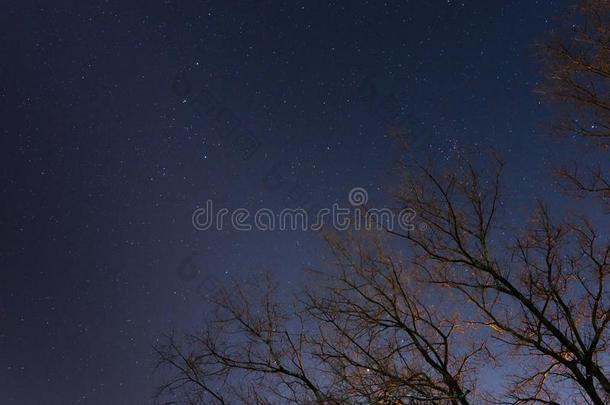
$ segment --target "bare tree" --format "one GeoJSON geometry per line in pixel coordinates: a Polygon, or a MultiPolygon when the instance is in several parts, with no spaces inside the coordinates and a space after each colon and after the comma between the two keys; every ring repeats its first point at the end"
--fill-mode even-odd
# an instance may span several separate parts
{"type": "Polygon", "coordinates": [[[267,404],[272,403],[288,403],[303,404],[320,403],[326,396],[327,384],[322,382],[323,376],[314,369],[308,371],[304,365],[308,360],[306,334],[298,312],[286,310],[277,300],[277,287],[269,277],[254,283],[237,284],[221,289],[213,301],[214,315],[202,331],[185,336],[180,343],[174,336],[167,337],[164,342],[156,347],[159,361],[157,366],[166,368],[170,373],[167,383],[159,388],[158,397],[168,397],[180,403],[218,403],[222,404],[245,403],[267,404]]]}
{"type": "MultiPolygon", "coordinates": [[[[461,404],[468,404],[467,393],[474,388],[473,373],[476,368],[474,362],[477,355],[485,351],[485,342],[464,339],[468,334],[461,323],[457,312],[434,286],[418,284],[413,272],[398,257],[396,253],[387,249],[380,238],[376,236],[371,240],[346,240],[335,238],[327,238],[333,252],[337,271],[326,277],[328,282],[323,294],[309,292],[305,308],[319,326],[319,333],[315,341],[316,355],[319,360],[330,365],[348,389],[341,397],[345,398],[354,394],[367,399],[367,403],[374,403],[375,398],[393,397],[403,402],[432,401],[461,404]]],[[[324,278],[324,274],[318,274],[318,279],[324,278]]]]}
{"type": "Polygon", "coordinates": [[[479,311],[480,318],[475,321],[488,326],[495,332],[494,338],[503,344],[514,348],[513,356],[528,356],[522,363],[526,368],[515,379],[511,393],[512,401],[505,399],[499,402],[517,403],[536,402],[555,403],[561,400],[559,393],[574,389],[587,403],[604,404],[610,400],[610,382],[608,378],[608,324],[610,320],[610,246],[607,236],[601,236],[592,224],[585,219],[569,222],[555,222],[546,207],[541,202],[527,227],[513,236],[500,227],[499,212],[502,203],[501,182],[502,162],[496,161],[494,170],[479,170],[469,163],[438,173],[424,166],[410,167],[408,172],[420,174],[409,176],[399,197],[405,205],[415,209],[429,227],[425,232],[415,231],[402,235],[416,251],[414,261],[427,274],[429,281],[461,292],[479,311]]]}
{"type": "Polygon", "coordinates": [[[496,160],[480,169],[468,161],[442,170],[408,163],[404,171],[407,175],[396,197],[403,205],[415,210],[427,227],[404,233],[389,232],[387,236],[406,241],[409,248],[403,258],[378,235],[360,234],[356,237],[326,237],[334,258],[330,271],[313,273],[315,285],[291,303],[278,295],[277,288],[269,278],[261,291],[261,281],[248,285],[235,285],[221,292],[215,301],[216,314],[204,330],[189,336],[181,346],[173,338],[157,348],[161,366],[170,366],[174,377],[160,389],[160,394],[177,393],[175,398],[196,403],[403,404],[430,402],[464,405],[478,400],[508,404],[540,403],[559,404],[576,397],[580,403],[605,404],[610,400],[609,364],[610,284],[610,242],[585,217],[572,221],[556,221],[542,202],[523,229],[515,230],[503,225],[502,161],[496,160]],[[510,362],[511,383],[506,393],[479,386],[481,359],[510,362]]]}
{"type": "Polygon", "coordinates": [[[396,255],[387,253],[378,237],[366,243],[327,237],[334,254],[336,272],[315,273],[316,284],[291,306],[279,297],[275,286],[269,278],[265,288],[256,295],[254,285],[238,285],[220,292],[215,302],[217,312],[204,331],[190,336],[180,345],[173,336],[156,348],[160,366],[169,366],[171,377],[159,390],[159,397],[189,403],[251,403],[338,404],[410,404],[424,401],[442,404],[470,404],[467,395],[474,385],[475,358],[485,351],[485,343],[462,338],[469,333],[461,325],[455,306],[442,310],[443,300],[432,294],[433,285],[422,295],[422,284],[415,289],[415,280],[410,280],[405,265],[396,260],[396,255]]]}
{"type": "MultiPolygon", "coordinates": [[[[558,107],[558,119],[555,126],[559,132],[572,136],[582,136],[603,150],[608,151],[610,147],[610,0],[581,0],[575,8],[569,22],[552,33],[547,41],[536,46],[543,66],[544,81],[537,91],[558,107]]],[[[603,171],[608,169],[606,164],[583,169],[576,167],[563,167],[558,173],[566,180],[570,190],[580,195],[594,195],[600,199],[610,213],[610,177],[603,171]]]]}
{"type": "MultiPolygon", "coordinates": [[[[531,218],[513,222],[504,211],[507,201],[502,185],[503,162],[495,157],[490,161],[466,160],[441,168],[406,160],[400,172],[405,174],[395,195],[401,206],[414,210],[426,228],[417,227],[409,232],[368,233],[351,236],[326,235],[333,259],[329,270],[312,272],[313,286],[288,299],[270,278],[228,286],[212,301],[216,312],[202,330],[180,338],[170,336],[156,348],[160,367],[167,375],[167,383],[159,388],[159,398],[182,403],[257,404],[453,404],[488,403],[509,404],[610,403],[610,240],[608,223],[594,223],[584,216],[561,219],[542,202],[536,202],[531,218]],[[505,389],[482,386],[482,374],[491,368],[507,382],[505,389]]],[[[587,0],[577,8],[579,19],[568,35],[561,33],[542,47],[548,77],[540,91],[564,107],[558,129],[584,137],[605,150],[610,144],[610,0],[587,0]]],[[[594,194],[608,205],[610,187],[604,165],[587,169],[563,168],[561,174],[577,193],[594,194]]]]}

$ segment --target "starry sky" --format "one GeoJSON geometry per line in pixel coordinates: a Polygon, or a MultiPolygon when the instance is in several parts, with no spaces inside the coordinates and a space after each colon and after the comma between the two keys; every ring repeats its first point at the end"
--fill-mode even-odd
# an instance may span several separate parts
{"type": "Polygon", "coordinates": [[[299,206],[317,207],[345,201],[350,188],[364,187],[374,205],[390,204],[384,190],[393,180],[397,149],[388,132],[408,129],[417,155],[438,160],[448,159],[460,150],[495,147],[507,161],[507,182],[514,191],[513,201],[530,201],[535,195],[552,199],[558,192],[547,177],[554,163],[574,153],[575,144],[550,140],[545,129],[549,109],[532,92],[540,76],[530,48],[568,7],[565,1],[500,1],[476,0],[301,2],[266,1],[22,1],[8,0],[0,14],[1,187],[0,308],[0,402],[8,404],[148,404],[157,381],[152,371],[151,345],[165,331],[195,328],[206,310],[205,296],[216,282],[269,270],[285,285],[299,286],[306,267],[315,266],[323,253],[315,233],[281,232],[196,231],[191,224],[191,213],[211,198],[216,206],[277,209],[299,206]]]}

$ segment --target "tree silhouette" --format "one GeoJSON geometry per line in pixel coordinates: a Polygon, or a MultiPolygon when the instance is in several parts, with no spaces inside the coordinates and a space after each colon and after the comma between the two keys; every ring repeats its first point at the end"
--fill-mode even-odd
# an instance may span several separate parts
{"type": "MultiPolygon", "coordinates": [[[[554,126],[559,133],[586,138],[592,145],[609,152],[610,144],[610,0],[587,0],[578,2],[571,19],[572,23],[563,25],[551,34],[548,40],[536,46],[543,66],[544,80],[538,91],[547,100],[551,101],[558,109],[558,118],[554,126]]],[[[592,194],[599,198],[605,206],[606,210],[610,213],[610,179],[602,166],[598,165],[582,169],[577,166],[560,168],[559,174],[566,180],[570,190],[582,195],[592,194]]]]}
{"type": "MultiPolygon", "coordinates": [[[[562,219],[540,200],[524,225],[515,225],[504,210],[509,196],[503,186],[504,163],[494,155],[444,165],[422,164],[411,158],[401,163],[401,182],[394,194],[401,207],[413,209],[425,225],[406,232],[382,232],[324,233],[332,258],[329,268],[311,272],[309,287],[288,298],[270,276],[221,288],[213,300],[214,313],[201,331],[183,336],[170,336],[156,347],[159,367],[166,373],[167,383],[159,388],[159,398],[185,403],[312,404],[457,404],[486,403],[509,404],[610,403],[610,246],[607,223],[595,223],[583,215],[562,219]],[[502,387],[490,387],[485,383],[488,372],[504,379],[502,387]]],[[[558,31],[539,48],[547,78],[538,91],[560,105],[561,118],[555,127],[562,132],[581,136],[605,151],[610,145],[610,1],[587,1],[579,3],[575,25],[566,32],[558,31]]],[[[608,209],[610,194],[607,169],[602,165],[584,170],[562,168],[560,173],[574,192],[596,195],[608,209]]]]}

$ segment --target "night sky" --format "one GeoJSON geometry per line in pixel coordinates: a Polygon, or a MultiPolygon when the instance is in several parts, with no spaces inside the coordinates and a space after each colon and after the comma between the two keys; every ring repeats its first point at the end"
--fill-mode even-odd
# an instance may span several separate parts
{"type": "Polygon", "coordinates": [[[553,200],[558,193],[548,175],[556,162],[575,154],[575,141],[550,139],[546,128],[549,110],[533,91],[541,74],[532,54],[532,43],[543,35],[567,9],[567,3],[558,1],[421,0],[395,2],[163,1],[38,2],[8,0],[0,16],[0,59],[2,238],[0,250],[0,400],[1,404],[148,404],[158,381],[152,370],[151,346],[164,332],[197,328],[207,308],[205,298],[217,281],[270,271],[287,287],[301,285],[305,268],[316,266],[323,256],[322,244],[313,232],[196,231],[191,224],[191,213],[210,199],[219,207],[271,208],[327,206],[345,201],[350,188],[365,187],[373,204],[392,205],[384,190],[393,182],[398,149],[388,132],[409,130],[416,155],[438,161],[449,159],[464,149],[496,148],[507,161],[507,180],[516,208],[537,196],[553,200]]]}

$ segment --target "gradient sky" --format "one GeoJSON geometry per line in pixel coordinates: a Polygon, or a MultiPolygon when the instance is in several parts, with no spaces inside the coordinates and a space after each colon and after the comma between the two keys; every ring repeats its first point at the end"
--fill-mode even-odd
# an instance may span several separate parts
{"type": "Polygon", "coordinates": [[[387,135],[388,121],[397,118],[412,134],[417,154],[437,160],[447,159],[462,148],[496,147],[507,160],[507,180],[518,203],[541,195],[553,201],[558,192],[547,179],[553,163],[574,154],[575,144],[552,142],[545,131],[547,108],[532,92],[539,76],[530,48],[568,7],[564,1],[456,1],[452,0],[383,2],[177,1],[7,1],[0,16],[1,187],[0,310],[0,402],[4,404],[147,404],[157,381],[151,372],[151,345],[164,331],[196,328],[204,313],[211,280],[270,270],[286,285],[299,286],[306,266],[316,266],[323,252],[315,234],[300,232],[198,232],[191,226],[191,213],[211,198],[217,207],[258,209],[345,204],[348,191],[355,186],[367,189],[372,205],[390,205],[383,189],[393,182],[392,166],[398,156],[394,142],[387,135]],[[230,118],[230,126],[197,108],[197,95],[230,118]],[[248,140],[248,149],[235,139],[248,140]]]}

